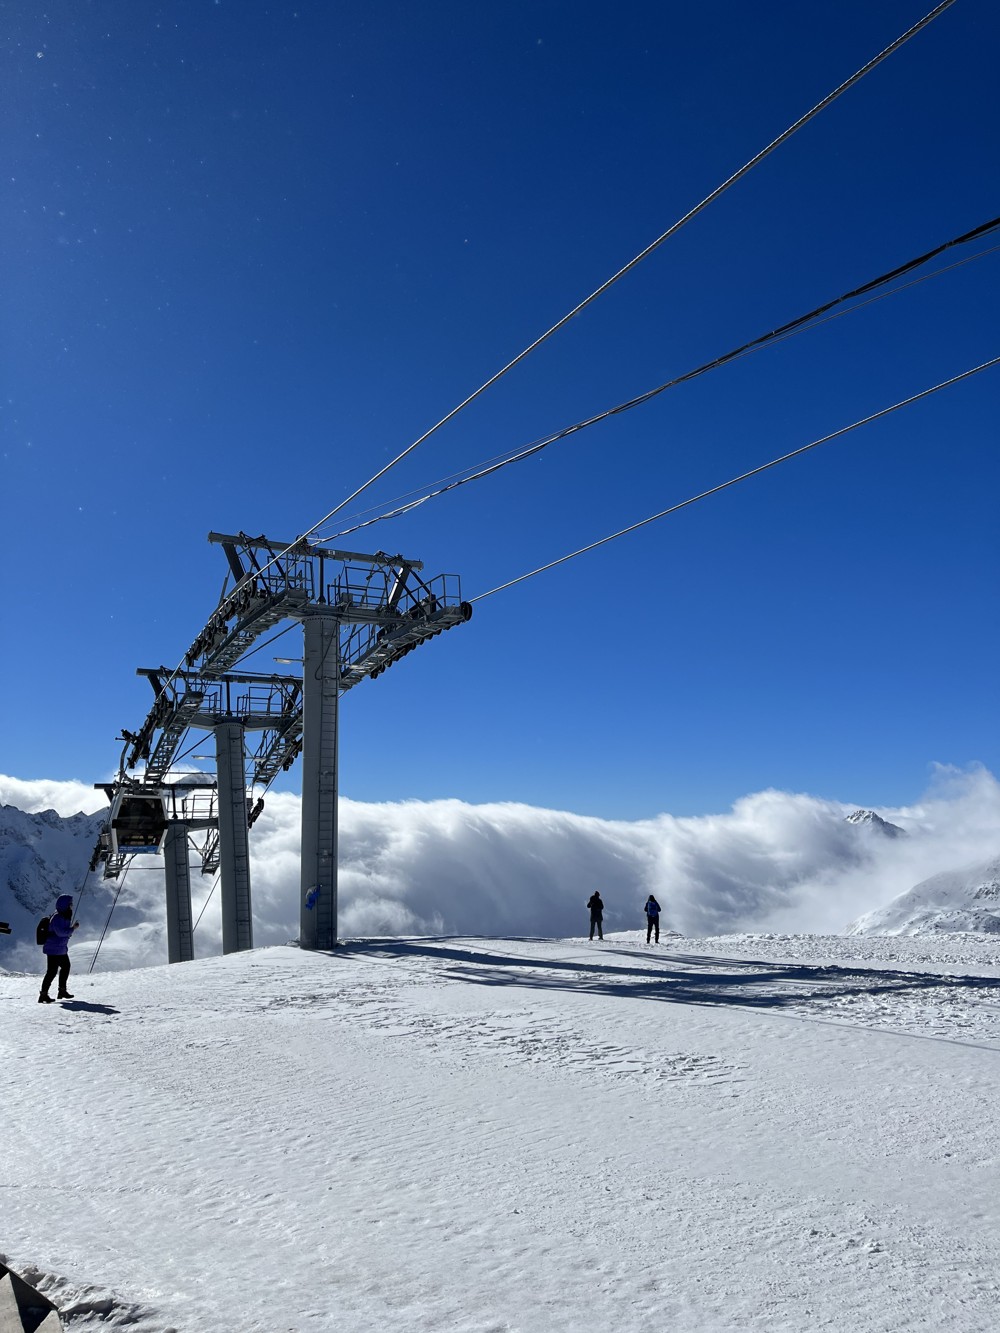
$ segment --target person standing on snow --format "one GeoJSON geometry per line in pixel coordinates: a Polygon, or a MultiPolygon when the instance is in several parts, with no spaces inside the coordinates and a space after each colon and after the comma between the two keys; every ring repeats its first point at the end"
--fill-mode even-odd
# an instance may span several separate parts
{"type": "Polygon", "coordinates": [[[599,892],[595,891],[588,901],[587,905],[590,910],[590,939],[593,940],[595,928],[596,927],[599,939],[603,941],[603,904],[599,892]]]}
{"type": "Polygon", "coordinates": [[[56,913],[50,918],[47,936],[42,947],[47,959],[47,967],[39,996],[39,1003],[54,1002],[48,991],[52,981],[58,973],[58,999],[73,999],[66,987],[71,966],[68,951],[69,942],[73,932],[78,929],[79,923],[72,922],[73,898],[69,895],[61,895],[56,902],[56,913]]]}
{"type": "Polygon", "coordinates": [[[644,909],[647,919],[647,945],[651,938],[655,930],[655,943],[659,942],[659,923],[660,907],[655,897],[651,894],[644,905],[644,909]]]}

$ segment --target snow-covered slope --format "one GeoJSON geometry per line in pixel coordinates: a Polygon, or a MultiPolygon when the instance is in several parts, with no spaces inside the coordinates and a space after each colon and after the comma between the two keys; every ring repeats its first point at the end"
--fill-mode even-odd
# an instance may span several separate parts
{"type": "MultiPolygon", "coordinates": [[[[101,823],[101,815],[76,814],[64,817],[51,810],[31,814],[9,805],[0,805],[0,919],[8,922],[13,930],[0,949],[0,970],[35,969],[39,952],[35,943],[35,928],[38,918],[52,912],[56,897],[66,892],[78,898],[87,879],[87,868],[101,823]]],[[[92,887],[79,905],[83,934],[93,936],[100,920],[105,919],[110,896],[107,888],[92,879],[92,887]]]]}
{"type": "Polygon", "coordinates": [[[992,934],[1000,933],[1000,855],[986,862],[931,876],[880,909],[865,914],[849,927],[849,934],[925,934],[937,932],[971,931],[992,934]]]}
{"type": "Polygon", "coordinates": [[[325,956],[282,947],[181,965],[80,977],[66,1005],[38,1006],[33,980],[0,975],[3,1150],[0,1154],[0,1259],[54,1299],[74,1333],[126,1326],[138,1333],[488,1333],[798,1333],[826,1328],[841,1333],[985,1333],[1000,1326],[995,1110],[1000,1039],[1000,972],[983,939],[942,940],[951,962],[938,962],[928,941],[875,939],[807,941],[779,937],[673,941],[654,949],[632,932],[605,941],[481,938],[358,940],[325,956]]]}
{"type": "Polygon", "coordinates": [[[64,817],[51,810],[30,814],[10,805],[0,805],[0,880],[6,887],[2,907],[4,918],[19,925],[51,909],[52,902],[60,893],[75,893],[84,874],[100,828],[101,816],[81,814],[64,817]]]}

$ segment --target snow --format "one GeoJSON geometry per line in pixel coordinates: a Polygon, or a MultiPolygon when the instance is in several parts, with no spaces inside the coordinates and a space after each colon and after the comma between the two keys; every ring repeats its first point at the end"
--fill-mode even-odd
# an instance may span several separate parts
{"type": "Polygon", "coordinates": [[[0,974],[5,1111],[0,1258],[56,1302],[69,1329],[292,1331],[633,1331],[898,1333],[911,1328],[981,1333],[998,1325],[997,1063],[1000,1052],[1000,957],[990,937],[670,936],[657,949],[631,930],[590,945],[585,939],[457,938],[357,939],[326,955],[281,946],[174,966],[73,975],[74,1001],[38,1006],[36,977],[0,974]]]}
{"type": "Polygon", "coordinates": [[[1000,933],[1000,856],[994,856],[989,861],[934,875],[921,882],[880,909],[865,914],[850,927],[850,934],[919,934],[937,931],[954,932],[1000,933]]]}

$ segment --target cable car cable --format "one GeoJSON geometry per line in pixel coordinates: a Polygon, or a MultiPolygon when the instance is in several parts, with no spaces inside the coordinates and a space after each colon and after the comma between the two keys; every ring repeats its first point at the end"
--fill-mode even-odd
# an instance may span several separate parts
{"type": "Polygon", "coordinates": [[[424,503],[535,455],[552,444],[650,401],[660,394],[771,344],[819,326],[829,320],[853,313],[876,301],[882,300],[997,251],[1000,247],[995,246],[861,302],[847,309],[831,314],[834,308],[864,294],[869,293],[935,258],[947,249],[982,237],[1000,228],[998,217],[832,300],[826,302],[809,312],[718,357],[626,401],[542,438],[512,454],[496,456],[468,475],[455,474],[443,480],[437,488],[415,498],[399,497],[406,501],[395,508],[342,529],[321,540],[333,541],[381,521],[401,516],[424,503]]]}
{"type": "Polygon", "coordinates": [[[256,654],[271,645],[294,628],[294,624],[289,624],[269,638],[260,643],[255,642],[248,647],[246,651],[232,663],[229,668],[230,672],[245,663],[256,654]]]}
{"type": "Polygon", "coordinates": [[[88,867],[83,876],[77,889],[74,894],[74,900],[75,904],[74,915],[78,921],[80,907],[86,892],[91,873],[88,867]]]}
{"type": "Polygon", "coordinates": [[[212,897],[221,875],[221,871],[217,872],[208,894],[203,904],[197,920],[192,927],[192,936],[193,936],[212,897]]]}
{"type": "Polygon", "coordinates": [[[1000,363],[998,356],[833,432],[711,488],[579,549],[469,599],[471,603],[483,600],[595,549],[720,492],[776,466],[918,401],[1000,363]]]}
{"type": "MultiPolygon", "coordinates": [[[[434,425],[279,553],[256,571],[259,576],[284,557],[360,494],[372,485],[530,354],[669,239],[779,147],[891,55],[948,9],[956,0],[942,0],[934,8],[814,106],[731,175],[613,275],[434,425]]],[[[123,752],[119,772],[124,773],[126,748],[123,752]]],[[[183,657],[170,680],[183,668],[183,657]]]]}
{"type": "Polygon", "coordinates": [[[87,974],[92,973],[109,927],[116,906],[123,888],[126,877],[131,865],[131,858],[123,871],[103,930],[87,974]]]}
{"type": "Polygon", "coordinates": [[[471,473],[454,473],[435,484],[437,488],[423,494],[413,491],[397,498],[400,502],[396,508],[368,518],[363,515],[373,513],[374,506],[356,516],[359,522],[320,539],[326,542],[333,541],[381,521],[398,517],[437,497],[536,454],[549,445],[649,401],[662,392],[758,350],[772,342],[781,341],[867,307],[1000,250],[1000,245],[985,250],[870,298],[849,308],[811,321],[812,317],[855,294],[850,293],[799,319],[655,388],[593,416],[533,442],[513,454],[503,454],[487,460],[471,473]]]}
{"type": "Polygon", "coordinates": [[[932,10],[822,99],[675,222],[670,227],[467,397],[360,486],[257,571],[261,573],[285,556],[410,454],[552,336],[578,315],[749,172],[863,78],[951,6],[956,0],[942,0],[932,10]]]}

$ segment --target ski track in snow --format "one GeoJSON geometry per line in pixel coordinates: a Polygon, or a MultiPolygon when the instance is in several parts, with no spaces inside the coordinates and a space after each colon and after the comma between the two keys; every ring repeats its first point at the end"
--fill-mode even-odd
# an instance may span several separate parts
{"type": "Polygon", "coordinates": [[[981,1333],[999,1326],[996,1098],[1000,1029],[1000,966],[983,941],[740,936],[664,941],[656,950],[632,932],[604,940],[386,940],[350,942],[330,957],[280,947],[173,967],[73,977],[74,1002],[49,1008],[34,1004],[38,980],[0,975],[6,1145],[0,1165],[0,1256],[59,1304],[70,1329],[295,1331],[466,1330],[470,1333],[578,1333],[649,1330],[887,1333],[918,1329],[981,1333]]]}

